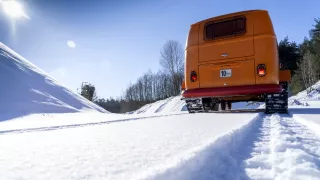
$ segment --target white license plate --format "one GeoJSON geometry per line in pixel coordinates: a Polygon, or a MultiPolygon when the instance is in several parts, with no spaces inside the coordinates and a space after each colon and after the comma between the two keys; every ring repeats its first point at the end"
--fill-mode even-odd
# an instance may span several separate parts
{"type": "Polygon", "coordinates": [[[231,77],[232,75],[232,70],[230,69],[222,69],[224,70],[220,70],[220,77],[231,77]]]}

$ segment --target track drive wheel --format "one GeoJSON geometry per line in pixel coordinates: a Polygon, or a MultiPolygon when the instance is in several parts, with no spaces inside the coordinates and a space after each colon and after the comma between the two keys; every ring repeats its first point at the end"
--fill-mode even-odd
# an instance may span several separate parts
{"type": "Polygon", "coordinates": [[[288,113],[288,89],[287,91],[288,83],[286,82],[282,82],[280,83],[283,89],[281,93],[268,94],[266,95],[265,104],[266,108],[265,111],[266,114],[275,113],[288,113]]]}
{"type": "Polygon", "coordinates": [[[226,105],[227,105],[226,101],[221,101],[220,106],[222,111],[226,110],[226,105]]]}

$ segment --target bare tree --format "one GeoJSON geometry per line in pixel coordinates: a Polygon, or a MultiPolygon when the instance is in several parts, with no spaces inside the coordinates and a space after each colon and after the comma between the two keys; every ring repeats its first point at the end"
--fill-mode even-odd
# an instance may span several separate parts
{"type": "Polygon", "coordinates": [[[160,65],[163,67],[164,71],[168,73],[171,77],[170,77],[172,81],[172,85],[170,89],[170,95],[176,95],[180,92],[180,88],[183,76],[184,60],[184,50],[182,45],[177,41],[173,40],[169,40],[164,44],[163,48],[160,53],[161,54],[160,61],[160,65]]]}
{"type": "Polygon", "coordinates": [[[313,84],[317,82],[319,77],[318,76],[320,69],[315,55],[309,52],[307,52],[303,57],[299,65],[304,86],[306,87],[308,92],[312,90],[311,87],[313,84]]]}
{"type": "Polygon", "coordinates": [[[182,45],[176,41],[171,40],[166,42],[161,52],[161,56],[160,63],[162,65],[163,69],[157,72],[159,73],[153,73],[149,68],[149,71],[139,78],[137,80],[134,84],[130,84],[124,93],[124,101],[122,101],[123,109],[121,110],[131,110],[136,109],[147,103],[170,97],[176,95],[180,93],[180,87],[182,83],[183,76],[184,60],[184,51],[182,45]]]}

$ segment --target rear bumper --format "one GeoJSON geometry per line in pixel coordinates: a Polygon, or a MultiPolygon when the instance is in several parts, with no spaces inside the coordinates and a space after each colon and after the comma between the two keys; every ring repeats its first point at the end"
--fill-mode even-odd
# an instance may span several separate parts
{"type": "Polygon", "coordinates": [[[243,86],[225,87],[209,88],[205,88],[191,89],[183,91],[181,95],[185,98],[190,98],[209,97],[227,97],[234,96],[253,95],[257,95],[267,93],[279,93],[283,90],[282,89],[281,85],[275,84],[268,84],[264,85],[249,85],[243,86]]]}

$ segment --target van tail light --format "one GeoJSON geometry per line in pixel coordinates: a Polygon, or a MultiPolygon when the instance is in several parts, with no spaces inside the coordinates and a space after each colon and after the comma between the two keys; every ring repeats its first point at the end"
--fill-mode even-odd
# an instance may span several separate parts
{"type": "Polygon", "coordinates": [[[197,75],[195,71],[192,71],[190,77],[191,82],[193,82],[197,81],[197,75]]]}
{"type": "Polygon", "coordinates": [[[257,72],[258,76],[260,76],[261,77],[266,75],[266,66],[263,64],[259,64],[257,67],[257,72]]]}

